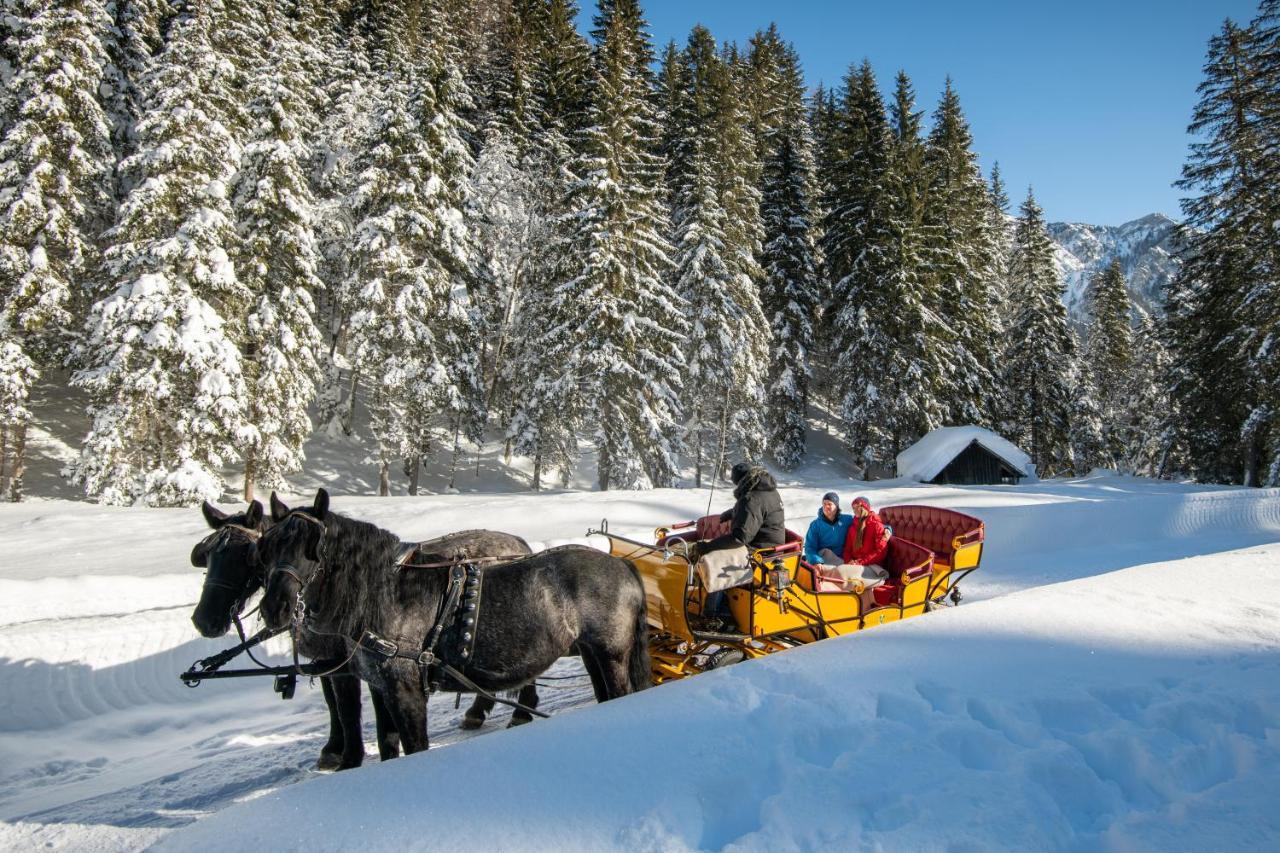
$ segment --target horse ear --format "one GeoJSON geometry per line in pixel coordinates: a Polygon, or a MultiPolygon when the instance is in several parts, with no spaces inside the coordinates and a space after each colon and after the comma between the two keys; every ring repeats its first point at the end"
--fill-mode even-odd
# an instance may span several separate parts
{"type": "Polygon", "coordinates": [[[245,515],[245,526],[251,529],[257,528],[263,520],[264,508],[260,501],[255,500],[250,503],[245,515]]]}
{"type": "Polygon", "coordinates": [[[272,491],[270,498],[270,509],[272,521],[277,523],[281,521],[290,514],[290,508],[279,499],[275,491],[272,491]]]}
{"type": "Polygon", "coordinates": [[[321,488],[317,492],[313,507],[313,515],[319,520],[323,521],[327,516],[329,505],[329,494],[325,489],[321,488]]]}
{"type": "Polygon", "coordinates": [[[224,524],[229,517],[227,514],[219,510],[207,501],[202,502],[202,513],[206,521],[211,528],[217,530],[224,524]]]}

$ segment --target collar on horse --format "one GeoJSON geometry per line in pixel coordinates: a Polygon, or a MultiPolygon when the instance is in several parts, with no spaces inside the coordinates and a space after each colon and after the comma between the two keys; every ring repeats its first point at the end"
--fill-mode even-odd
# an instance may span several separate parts
{"type": "MultiPolygon", "coordinates": [[[[483,584],[483,574],[475,562],[456,560],[447,564],[449,568],[448,582],[431,628],[427,632],[421,648],[416,654],[402,651],[399,644],[367,629],[357,642],[360,647],[385,658],[397,658],[411,660],[424,669],[424,681],[429,691],[434,692],[438,685],[438,668],[443,662],[436,652],[442,638],[448,631],[452,650],[465,664],[471,658],[474,648],[483,584]]],[[[417,546],[409,546],[410,556],[417,546]]],[[[403,566],[403,556],[396,564],[403,566]]]]}

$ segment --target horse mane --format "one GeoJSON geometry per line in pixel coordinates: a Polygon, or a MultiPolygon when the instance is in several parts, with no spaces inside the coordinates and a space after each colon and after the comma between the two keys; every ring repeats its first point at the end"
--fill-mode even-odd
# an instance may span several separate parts
{"type": "Polygon", "coordinates": [[[324,519],[323,577],[308,589],[308,611],[314,611],[332,630],[350,637],[358,636],[373,616],[394,595],[397,573],[393,568],[402,542],[397,536],[371,523],[354,519],[329,510],[324,519]]]}

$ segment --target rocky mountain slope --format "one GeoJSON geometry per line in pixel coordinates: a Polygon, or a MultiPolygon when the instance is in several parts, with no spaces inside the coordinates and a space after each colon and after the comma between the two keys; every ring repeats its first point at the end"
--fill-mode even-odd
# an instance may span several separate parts
{"type": "Polygon", "coordinates": [[[1160,308],[1163,301],[1162,288],[1174,277],[1180,264],[1176,256],[1176,222],[1163,214],[1154,213],[1118,226],[1102,226],[1079,223],[1049,223],[1048,230],[1056,245],[1055,261],[1059,272],[1066,284],[1066,302],[1071,319],[1081,322],[1086,318],[1085,291],[1093,276],[1103,270],[1116,255],[1120,257],[1129,291],[1136,309],[1149,313],[1160,308]]]}

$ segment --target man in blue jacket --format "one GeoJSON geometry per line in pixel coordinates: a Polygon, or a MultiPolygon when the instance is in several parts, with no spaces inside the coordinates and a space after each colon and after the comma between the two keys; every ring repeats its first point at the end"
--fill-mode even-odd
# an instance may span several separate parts
{"type": "Polygon", "coordinates": [[[847,535],[854,518],[841,512],[838,494],[834,492],[829,492],[824,495],[821,508],[815,520],[810,523],[804,542],[805,560],[812,565],[823,564],[838,565],[842,562],[841,557],[847,535]]]}

